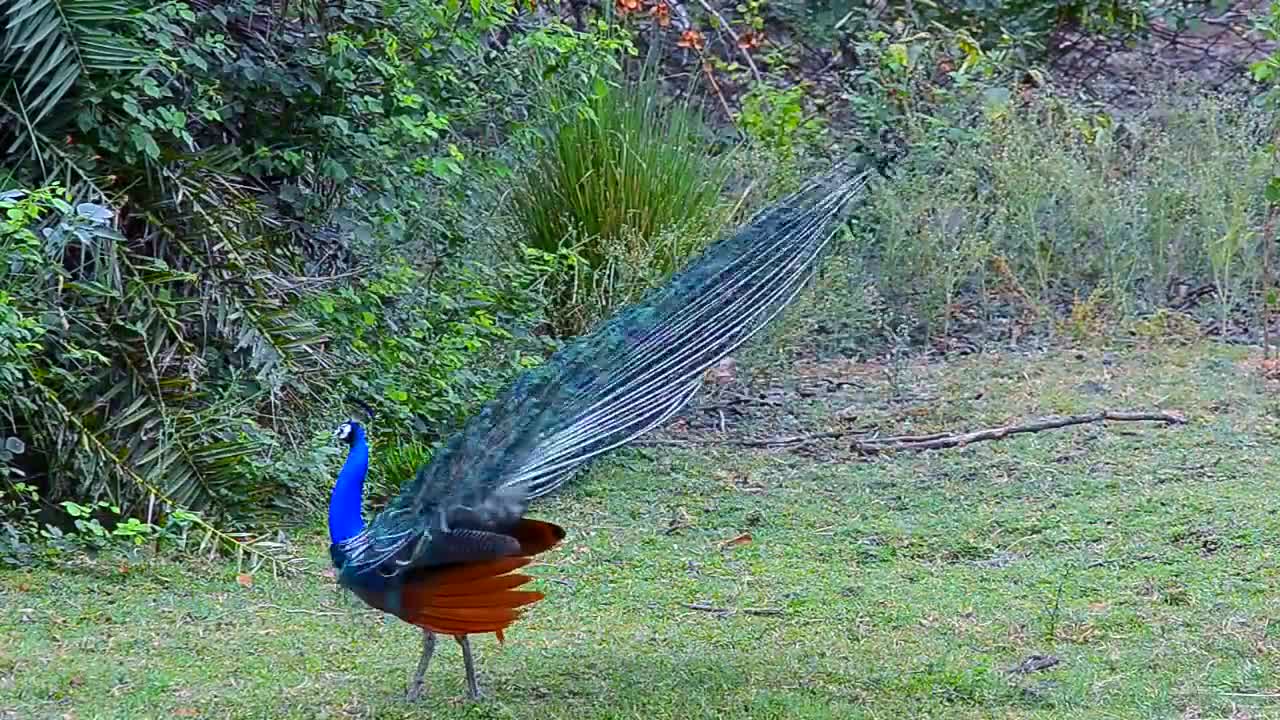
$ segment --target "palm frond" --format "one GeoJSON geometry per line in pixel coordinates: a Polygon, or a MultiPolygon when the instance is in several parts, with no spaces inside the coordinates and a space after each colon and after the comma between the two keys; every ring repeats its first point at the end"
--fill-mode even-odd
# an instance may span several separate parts
{"type": "MultiPolygon", "coordinates": [[[[44,386],[37,386],[38,396],[29,399],[30,410],[41,416],[46,426],[64,428],[58,439],[66,457],[93,476],[110,478],[109,486],[115,491],[111,498],[125,495],[124,487],[132,487],[133,495],[157,502],[171,510],[192,508],[196,504],[181,501],[183,492],[193,486],[195,475],[202,469],[207,475],[233,463],[242,461],[258,449],[233,442],[210,444],[192,449],[184,446],[182,442],[168,443],[154,442],[144,448],[140,436],[132,434],[128,447],[116,446],[91,424],[95,418],[85,416],[66,406],[54,391],[44,386]],[[177,455],[186,455],[185,464],[177,455]]],[[[192,520],[206,533],[202,545],[210,543],[235,550],[242,561],[247,558],[255,568],[267,564],[275,571],[288,570],[296,558],[287,554],[287,548],[279,544],[246,538],[223,531],[196,514],[192,520]]],[[[145,413],[134,412],[132,423],[150,424],[145,413]]],[[[147,404],[143,398],[134,402],[139,406],[147,404]]]]}
{"type": "Polygon", "coordinates": [[[0,90],[0,98],[10,98],[7,106],[25,132],[20,132],[6,152],[17,153],[29,146],[34,154],[41,151],[37,130],[84,76],[89,73],[135,71],[146,66],[153,54],[113,29],[131,21],[134,6],[123,0],[0,0],[0,71],[10,79],[0,90]]]}

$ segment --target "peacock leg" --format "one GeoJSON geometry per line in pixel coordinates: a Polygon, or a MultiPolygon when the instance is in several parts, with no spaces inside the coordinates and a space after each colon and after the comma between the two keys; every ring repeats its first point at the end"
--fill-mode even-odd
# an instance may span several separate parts
{"type": "Polygon", "coordinates": [[[421,694],[424,685],[426,673],[435,648],[435,633],[430,630],[423,629],[423,651],[414,677],[407,695],[407,701],[415,701],[421,694]]]}
{"type": "Polygon", "coordinates": [[[473,656],[467,635],[458,635],[454,637],[460,645],[462,649],[465,670],[468,689],[468,697],[473,700],[480,699],[480,692],[478,688],[473,656]]]}

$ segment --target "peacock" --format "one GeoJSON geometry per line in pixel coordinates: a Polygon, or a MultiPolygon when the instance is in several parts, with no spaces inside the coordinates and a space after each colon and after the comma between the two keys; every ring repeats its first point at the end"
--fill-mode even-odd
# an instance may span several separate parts
{"type": "Polygon", "coordinates": [[[860,195],[875,168],[865,163],[838,169],[754,216],[741,230],[709,246],[696,260],[638,303],[624,308],[591,332],[568,343],[539,366],[528,371],[466,422],[366,526],[360,511],[370,452],[365,429],[355,419],[343,423],[334,434],[350,448],[333,489],[329,509],[330,553],[339,583],[372,607],[422,629],[423,651],[408,691],[408,700],[419,698],[438,634],[451,635],[461,646],[469,699],[480,697],[469,635],[493,633],[503,643],[505,630],[544,594],[520,588],[533,579],[519,570],[566,538],[564,527],[524,516],[530,502],[556,490],[587,463],[665,423],[688,403],[700,387],[703,374],[772,320],[813,276],[846,208],[860,195]]]}

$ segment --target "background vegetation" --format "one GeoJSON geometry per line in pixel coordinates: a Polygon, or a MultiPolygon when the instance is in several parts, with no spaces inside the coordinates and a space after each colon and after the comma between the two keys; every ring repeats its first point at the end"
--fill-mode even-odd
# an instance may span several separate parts
{"type": "Polygon", "coordinates": [[[179,0],[0,0],[0,565],[0,717],[183,717],[613,717],[845,717],[1260,718],[1276,716],[1277,544],[1280,362],[1274,356],[1280,5],[1210,0],[1095,2],[850,2],[846,0],[179,0]],[[477,405],[564,342],[661,281],[708,242],[841,157],[909,151],[872,189],[809,291],[761,337],[709,375],[704,397],[656,436],[597,465],[539,510],[571,530],[532,570],[547,598],[497,646],[475,638],[487,701],[462,704],[458,650],[442,644],[422,704],[401,700],[420,636],[334,589],[320,518],[343,452],[329,434],[347,416],[366,419],[375,448],[368,505],[375,510],[477,405]],[[1186,425],[1090,426],[931,453],[866,456],[854,437],[968,431],[1033,416],[1138,407],[1181,411],[1186,425]]]}
{"type": "MultiPolygon", "coordinates": [[[[892,180],[881,183],[821,277],[825,292],[806,297],[755,351],[869,357],[894,347],[971,348],[1010,342],[1084,341],[1106,329],[1203,333],[1246,342],[1263,331],[1271,278],[1268,184],[1275,173],[1267,99],[1166,100],[1145,114],[1121,115],[1062,93],[1046,62],[1063,31],[1137,36],[1169,12],[1149,3],[885,3],[852,9],[831,0],[754,0],[739,4],[627,0],[536,5],[500,0],[258,4],[251,0],[150,4],[119,0],[11,0],[0,4],[0,208],[0,557],[13,564],[57,559],[80,549],[195,544],[269,555],[284,551],[273,531],[312,523],[320,513],[339,454],[327,434],[342,417],[369,414],[376,446],[372,503],[380,502],[474,407],[561,342],[645,291],[720,232],[838,156],[910,147],[892,180]]],[[[1275,59],[1253,64],[1255,91],[1274,83],[1275,59]]]]}

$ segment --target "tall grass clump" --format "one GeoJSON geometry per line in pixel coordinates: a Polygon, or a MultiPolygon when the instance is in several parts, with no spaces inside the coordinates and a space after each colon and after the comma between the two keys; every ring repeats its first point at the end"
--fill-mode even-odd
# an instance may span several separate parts
{"type": "MultiPolygon", "coordinates": [[[[1156,115],[1120,122],[1108,117],[1088,114],[1053,101],[1037,102],[985,118],[960,142],[909,157],[895,180],[876,187],[865,215],[867,231],[854,252],[889,304],[922,317],[925,335],[947,334],[957,311],[986,318],[1017,316],[1014,325],[1042,324],[1052,332],[1084,305],[1117,321],[1171,307],[1192,313],[1207,331],[1234,335],[1249,321],[1250,297],[1262,288],[1260,245],[1265,217],[1264,188],[1271,172],[1266,143],[1274,117],[1215,98],[1163,106],[1156,115]],[[1211,289],[1194,307],[1183,301],[1187,287],[1211,289]]],[[[1012,324],[983,322],[987,329],[1012,324]]]]}
{"type": "Polygon", "coordinates": [[[709,227],[728,171],[725,161],[711,158],[705,127],[699,114],[689,106],[665,102],[654,81],[595,82],[592,92],[584,96],[565,89],[553,89],[548,96],[552,117],[542,130],[534,161],[513,191],[514,213],[527,243],[535,250],[568,258],[548,281],[553,300],[550,320],[558,336],[575,335],[619,305],[630,301],[674,270],[700,245],[709,227]]]}

